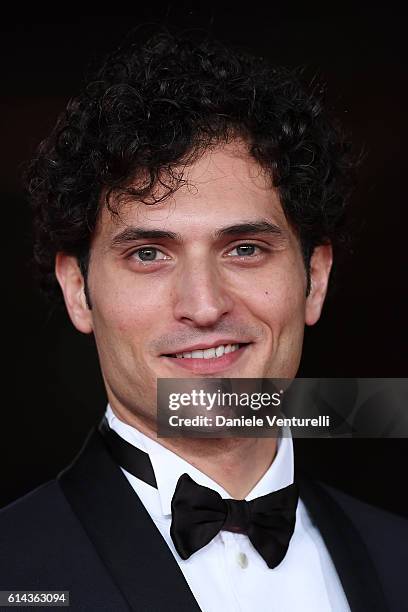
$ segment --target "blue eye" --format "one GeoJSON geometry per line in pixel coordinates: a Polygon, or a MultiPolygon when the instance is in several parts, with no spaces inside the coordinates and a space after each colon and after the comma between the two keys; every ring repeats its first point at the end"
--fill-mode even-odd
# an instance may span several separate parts
{"type": "Polygon", "coordinates": [[[154,247],[143,247],[134,251],[131,257],[136,257],[140,261],[144,263],[145,262],[158,261],[156,260],[167,259],[164,253],[158,249],[154,247]]]}
{"type": "Polygon", "coordinates": [[[240,256],[251,256],[255,254],[257,254],[254,249],[258,249],[260,248],[255,245],[249,244],[245,244],[235,247],[231,252],[236,251],[239,257],[240,256]]]}

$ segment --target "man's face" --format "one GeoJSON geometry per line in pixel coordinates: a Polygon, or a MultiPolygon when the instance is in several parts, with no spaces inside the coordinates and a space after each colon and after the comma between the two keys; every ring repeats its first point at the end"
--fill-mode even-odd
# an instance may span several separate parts
{"type": "Polygon", "coordinates": [[[285,217],[279,198],[268,177],[248,154],[244,144],[236,142],[207,152],[185,174],[186,184],[172,196],[155,205],[132,202],[121,205],[119,218],[114,217],[104,208],[92,242],[88,281],[92,310],[86,308],[75,261],[67,256],[59,255],[56,268],[72,320],[80,331],[94,333],[109,400],[136,414],[148,417],[155,414],[156,378],[229,377],[233,378],[294,377],[299,364],[305,322],[312,324],[318,319],[324,298],[331,260],[330,247],[319,247],[312,260],[312,292],[306,298],[306,273],[298,239],[285,217]]]}

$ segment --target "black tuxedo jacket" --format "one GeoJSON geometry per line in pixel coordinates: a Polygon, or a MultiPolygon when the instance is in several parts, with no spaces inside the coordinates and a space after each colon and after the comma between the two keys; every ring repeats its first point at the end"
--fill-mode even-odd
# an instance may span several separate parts
{"type": "MultiPolygon", "coordinates": [[[[99,432],[95,429],[91,433],[78,457],[58,477],[0,511],[0,590],[69,590],[71,610],[118,612],[133,610],[143,612],[194,612],[200,609],[170,550],[126,478],[107,452],[99,432]]],[[[376,509],[320,484],[299,477],[300,495],[322,535],[336,567],[352,612],[408,612],[408,521],[376,509]]]]}

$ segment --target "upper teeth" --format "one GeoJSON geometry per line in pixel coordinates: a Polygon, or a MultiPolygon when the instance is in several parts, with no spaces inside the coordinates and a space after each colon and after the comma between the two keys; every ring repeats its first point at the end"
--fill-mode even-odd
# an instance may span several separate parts
{"type": "Polygon", "coordinates": [[[205,349],[196,350],[189,352],[177,353],[176,356],[178,358],[191,358],[208,359],[223,356],[221,355],[236,351],[239,347],[239,344],[229,344],[225,345],[220,345],[216,347],[205,349]]]}

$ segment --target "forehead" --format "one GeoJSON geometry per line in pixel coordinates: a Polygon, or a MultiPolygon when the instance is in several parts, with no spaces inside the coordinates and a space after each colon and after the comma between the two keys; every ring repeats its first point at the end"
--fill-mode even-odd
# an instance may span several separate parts
{"type": "MultiPolygon", "coordinates": [[[[104,207],[101,214],[95,237],[107,241],[128,226],[142,226],[146,228],[164,229],[182,234],[187,238],[196,239],[223,227],[248,221],[263,219],[281,227],[284,231],[289,227],[282,208],[277,190],[273,187],[271,178],[249,154],[246,145],[241,142],[234,142],[227,145],[208,150],[194,163],[184,169],[182,186],[159,203],[147,204],[134,200],[121,201],[118,207],[119,215],[114,216],[104,207]]],[[[160,198],[160,191],[156,191],[155,197],[160,198]]]]}

